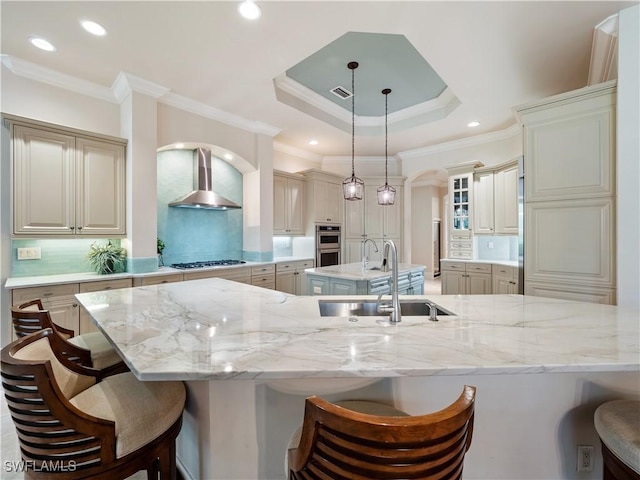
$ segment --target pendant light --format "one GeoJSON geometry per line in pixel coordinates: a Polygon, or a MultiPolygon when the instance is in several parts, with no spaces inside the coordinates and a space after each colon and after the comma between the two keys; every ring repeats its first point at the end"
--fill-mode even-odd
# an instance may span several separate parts
{"type": "Polygon", "coordinates": [[[343,182],[343,191],[344,199],[351,201],[360,200],[363,198],[364,186],[364,182],[355,176],[355,169],[354,165],[355,159],[355,151],[354,147],[355,143],[355,96],[354,73],[355,69],[359,66],[357,62],[351,62],[347,65],[352,73],[352,86],[351,90],[352,94],[352,156],[352,170],[351,177],[346,178],[343,182]]]}
{"type": "Polygon", "coordinates": [[[395,203],[396,189],[388,184],[388,128],[387,124],[388,108],[388,94],[392,92],[390,88],[384,88],[381,93],[385,96],[385,185],[378,188],[377,191],[377,196],[378,204],[384,206],[392,205],[395,203]]]}

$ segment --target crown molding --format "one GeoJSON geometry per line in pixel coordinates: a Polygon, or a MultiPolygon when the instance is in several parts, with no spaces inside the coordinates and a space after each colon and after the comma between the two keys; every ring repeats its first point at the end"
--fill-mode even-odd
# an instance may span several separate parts
{"type": "Polygon", "coordinates": [[[274,150],[280,152],[315,162],[321,165],[323,158],[322,156],[299,148],[288,145],[278,141],[274,141],[273,146],[274,150]]]}
{"type": "Polygon", "coordinates": [[[509,127],[503,130],[474,136],[430,146],[397,153],[398,157],[402,160],[407,160],[419,158],[431,154],[465,148],[507,139],[521,134],[521,128],[516,122],[509,127]]]}
{"type": "Polygon", "coordinates": [[[113,93],[111,89],[94,83],[89,81],[83,80],[37,64],[9,55],[4,54],[0,56],[3,65],[16,75],[60,88],[68,90],[112,103],[119,103],[113,93]]]}
{"type": "Polygon", "coordinates": [[[123,71],[120,71],[113,83],[111,89],[119,104],[132,92],[136,92],[144,94],[156,99],[158,99],[170,92],[169,88],[160,85],[146,80],[123,71]]]}
{"type": "Polygon", "coordinates": [[[619,22],[619,18],[618,14],[614,14],[604,20],[594,27],[594,28],[589,71],[587,85],[592,85],[602,83],[617,78],[618,37],[619,22]]]}
{"type": "MultiPolygon", "coordinates": [[[[277,100],[289,106],[349,133],[351,132],[352,124],[351,112],[292,79],[284,73],[273,79],[274,87],[277,100]]],[[[387,117],[388,128],[390,132],[396,132],[444,118],[460,104],[459,100],[453,93],[451,89],[447,87],[437,98],[390,113],[387,117]]],[[[354,120],[356,135],[378,136],[384,134],[385,116],[361,116],[355,115],[354,120]]]]}
{"type": "Polygon", "coordinates": [[[245,118],[202,103],[181,95],[170,92],[158,99],[161,103],[200,115],[253,133],[264,134],[273,137],[280,133],[281,129],[262,122],[249,120],[245,118]]]}
{"type": "Polygon", "coordinates": [[[118,75],[110,88],[47,68],[10,55],[2,54],[0,60],[5,67],[15,74],[33,80],[77,93],[113,103],[120,104],[133,91],[150,96],[165,104],[195,113],[250,132],[274,137],[282,130],[264,122],[249,120],[177,94],[171,92],[169,88],[163,86],[122,71],[118,75]]]}

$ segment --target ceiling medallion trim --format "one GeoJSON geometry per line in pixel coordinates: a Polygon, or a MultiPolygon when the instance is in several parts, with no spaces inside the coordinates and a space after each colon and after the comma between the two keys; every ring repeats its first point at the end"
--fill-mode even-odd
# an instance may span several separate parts
{"type": "MultiPolygon", "coordinates": [[[[284,72],[273,79],[274,87],[277,100],[304,113],[327,123],[347,133],[351,133],[351,112],[287,76],[284,72]]],[[[445,118],[462,103],[448,86],[438,97],[389,114],[388,119],[389,131],[396,132],[445,118]]],[[[356,135],[379,136],[384,134],[384,115],[378,116],[355,116],[356,135]]]]}

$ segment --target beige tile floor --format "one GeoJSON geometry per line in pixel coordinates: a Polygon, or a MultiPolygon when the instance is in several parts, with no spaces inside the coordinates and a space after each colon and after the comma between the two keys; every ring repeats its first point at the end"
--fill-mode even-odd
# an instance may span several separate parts
{"type": "MultiPolygon", "coordinates": [[[[3,463],[0,467],[0,478],[3,480],[16,480],[24,478],[22,473],[12,472],[8,471],[8,466],[6,462],[16,462],[20,460],[20,456],[17,438],[14,425],[11,419],[2,389],[0,387],[0,396],[1,394],[0,407],[1,421],[0,428],[1,432],[0,445],[0,459],[3,463]]],[[[425,277],[424,294],[441,294],[441,286],[440,277],[434,278],[429,274],[425,277]]],[[[146,472],[139,472],[127,480],[142,480],[146,479],[146,472]]]]}

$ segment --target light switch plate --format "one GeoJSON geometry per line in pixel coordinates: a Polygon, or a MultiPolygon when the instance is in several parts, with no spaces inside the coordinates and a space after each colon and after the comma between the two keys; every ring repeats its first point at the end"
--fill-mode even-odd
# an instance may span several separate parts
{"type": "Polygon", "coordinates": [[[17,248],[17,256],[18,260],[28,260],[41,259],[41,247],[30,247],[28,248],[17,248]]]}

